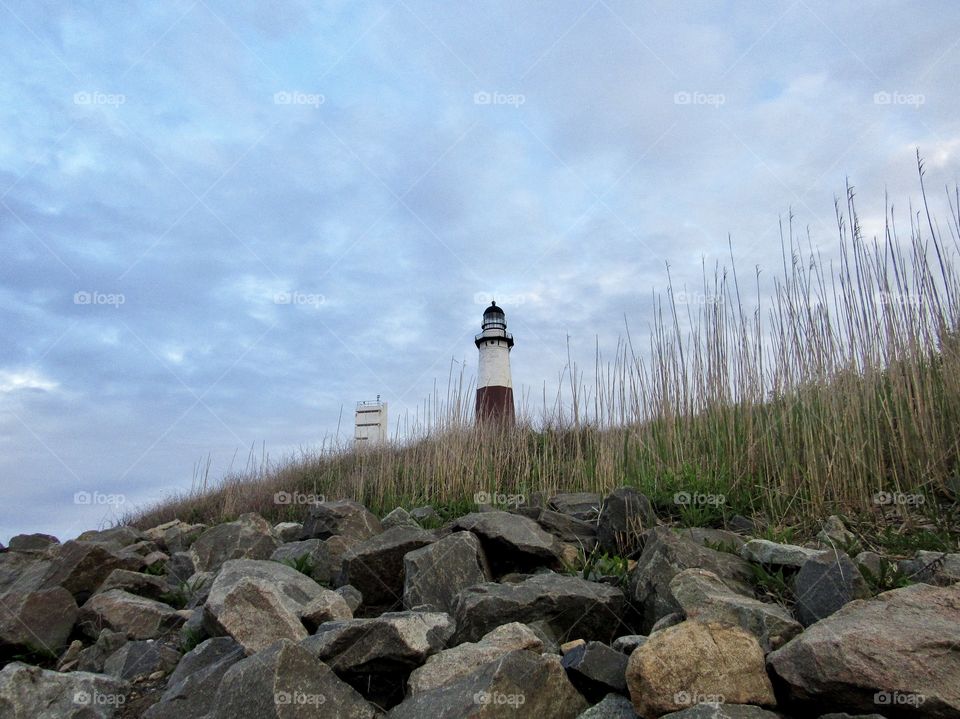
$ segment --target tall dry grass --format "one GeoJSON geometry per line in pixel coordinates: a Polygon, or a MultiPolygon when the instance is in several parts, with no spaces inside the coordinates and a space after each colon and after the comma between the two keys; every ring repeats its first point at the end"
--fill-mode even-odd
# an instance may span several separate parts
{"type": "Polygon", "coordinates": [[[533,409],[524,401],[516,428],[473,427],[473,385],[451,370],[446,393],[436,393],[398,427],[399,438],[387,445],[362,451],[328,440],[319,450],[276,462],[252,455],[247,469],[143,511],[129,518],[144,526],[173,518],[214,523],[252,510],[277,521],[302,518],[304,506],[275,502],[277,492],[353,497],[378,510],[429,503],[452,511],[469,510],[478,492],[524,495],[637,486],[666,505],[677,491],[724,494],[727,509],[804,520],[836,511],[866,515],[877,511],[876,493],[921,495],[929,502],[956,497],[960,438],[960,288],[955,268],[960,232],[960,193],[947,194],[950,220],[944,232],[929,210],[922,166],[918,158],[922,206],[909,214],[909,236],[899,237],[893,210],[888,204],[883,237],[864,238],[852,188],[836,204],[836,259],[826,261],[807,233],[797,233],[791,216],[781,228],[782,273],[766,288],[758,271],[746,282],[738,276],[732,253],[729,267],[705,271],[697,302],[681,303],[671,280],[665,296],[657,297],[647,333],[627,328],[612,357],[598,356],[589,376],[571,361],[564,371],[562,390],[533,409]]]}

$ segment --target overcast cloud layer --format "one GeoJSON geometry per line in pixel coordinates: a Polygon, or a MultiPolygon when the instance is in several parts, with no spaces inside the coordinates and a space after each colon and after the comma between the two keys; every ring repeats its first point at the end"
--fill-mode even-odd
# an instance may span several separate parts
{"type": "Polygon", "coordinates": [[[0,0],[0,480],[0,541],[22,531],[50,531],[65,539],[115,518],[114,504],[76,504],[77,492],[124,495],[125,508],[190,486],[193,464],[210,453],[216,478],[255,442],[276,457],[334,434],[342,406],[349,434],[353,402],[382,394],[395,420],[445,381],[452,358],[477,366],[472,337],[489,296],[500,298],[517,341],[512,357],[515,385],[539,397],[565,365],[567,334],[578,362],[590,365],[595,343],[614,345],[626,315],[641,332],[650,320],[650,292],[665,285],[665,263],[680,282],[696,282],[702,264],[725,260],[728,232],[741,267],[778,270],[778,218],[792,209],[827,253],[835,248],[834,197],[851,177],[871,231],[882,219],[884,189],[902,207],[918,196],[913,155],[920,148],[934,189],[956,181],[960,164],[960,6],[955,2],[632,2],[624,0],[461,3],[417,0],[282,2],[191,0],[76,3],[0,0]]]}

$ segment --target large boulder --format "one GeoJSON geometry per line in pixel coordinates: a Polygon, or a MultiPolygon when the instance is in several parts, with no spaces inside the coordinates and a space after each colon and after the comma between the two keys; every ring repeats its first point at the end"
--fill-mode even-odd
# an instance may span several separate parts
{"type": "Polygon", "coordinates": [[[84,672],[103,673],[105,661],[124,645],[130,641],[124,632],[117,632],[110,629],[103,629],[93,644],[77,652],[75,666],[71,662],[67,652],[61,660],[57,670],[64,671],[78,670],[84,672]],[[66,663],[70,666],[59,666],[66,663]]]}
{"type": "Polygon", "coordinates": [[[107,543],[69,541],[52,549],[54,558],[42,584],[42,588],[61,586],[71,592],[78,603],[84,602],[103,582],[115,569],[139,570],[143,563],[142,558],[132,554],[124,555],[117,552],[107,543]]]}
{"type": "Polygon", "coordinates": [[[913,559],[898,561],[898,568],[900,572],[914,582],[919,582],[941,586],[948,586],[960,581],[960,553],[947,553],[921,550],[917,552],[913,559]]]}
{"type": "Polygon", "coordinates": [[[457,595],[454,614],[457,626],[457,643],[477,640],[500,625],[510,622],[533,623],[541,620],[547,623],[556,638],[561,641],[576,638],[606,642],[625,631],[620,622],[624,612],[625,600],[623,593],[613,586],[591,582],[577,577],[549,573],[532,576],[515,584],[485,583],[466,588],[457,595]]]}
{"type": "MultiPolygon", "coordinates": [[[[717,703],[712,702],[698,704],[690,708],[664,715],[660,719],[787,719],[784,715],[755,706],[717,703]]],[[[855,719],[871,719],[871,717],[859,717],[855,719]]],[[[875,714],[873,719],[884,719],[875,714]]]]}
{"type": "Polygon", "coordinates": [[[89,530],[77,536],[77,541],[95,543],[105,545],[115,550],[120,550],[148,538],[142,531],[130,526],[121,525],[103,530],[89,530]]]}
{"type": "Polygon", "coordinates": [[[147,538],[163,548],[170,554],[187,550],[190,546],[208,527],[203,524],[191,524],[175,519],[147,530],[143,533],[147,538]]]}
{"type": "Polygon", "coordinates": [[[321,625],[329,621],[353,619],[353,611],[344,596],[334,591],[324,589],[322,593],[302,607],[299,614],[302,621],[309,631],[314,631],[321,625]]]}
{"type": "Polygon", "coordinates": [[[722,624],[687,621],[654,634],[629,657],[626,678],[631,697],[638,714],[645,717],[656,717],[669,712],[678,711],[703,702],[772,706],[776,704],[772,685],[765,669],[763,652],[755,637],[741,628],[722,624]]]}
{"type": "Polygon", "coordinates": [[[131,594],[122,590],[114,589],[91,597],[79,610],[78,627],[90,638],[96,638],[104,628],[123,633],[130,639],[149,639],[156,638],[180,626],[185,619],[170,606],[157,601],[131,594]]]}
{"type": "Polygon", "coordinates": [[[194,559],[196,571],[216,571],[228,560],[242,559],[265,560],[271,556],[280,543],[274,535],[270,524],[256,513],[248,513],[241,516],[235,521],[217,525],[203,532],[191,545],[190,552],[194,559]]]}
{"type": "Polygon", "coordinates": [[[114,589],[118,589],[141,596],[160,601],[170,594],[171,589],[167,581],[161,577],[140,572],[135,572],[124,569],[114,569],[97,589],[95,593],[102,593],[114,589]]]}
{"type": "Polygon", "coordinates": [[[589,553],[593,551],[597,545],[597,523],[578,519],[560,512],[544,509],[539,514],[537,521],[542,527],[563,542],[571,543],[589,553]]]}
{"type": "Polygon", "coordinates": [[[794,592],[796,597],[795,612],[798,619],[805,627],[828,616],[853,600],[870,596],[870,590],[858,567],[845,553],[831,549],[818,554],[805,561],[794,579],[794,592]]]}
{"type": "Polygon", "coordinates": [[[278,589],[264,579],[253,577],[245,577],[231,585],[225,594],[216,619],[219,629],[236,640],[244,649],[247,655],[254,654],[281,639],[298,641],[306,637],[308,633],[299,617],[299,609],[292,611],[278,589]]]}
{"type": "Polygon", "coordinates": [[[244,658],[243,648],[230,637],[217,637],[206,640],[184,655],[169,678],[166,689],[158,702],[144,713],[144,719],[201,719],[212,709],[218,686],[229,668],[244,658]]]}
{"type": "Polygon", "coordinates": [[[432,690],[451,683],[465,676],[481,665],[497,660],[512,651],[525,649],[540,653],[544,647],[543,643],[534,631],[524,624],[514,622],[498,627],[484,636],[477,642],[466,642],[429,656],[424,664],[411,673],[408,683],[409,694],[413,695],[432,690]]]}
{"type": "Polygon", "coordinates": [[[960,717],[960,583],[947,588],[919,584],[886,592],[870,600],[853,601],[826,618],[814,624],[779,650],[768,655],[768,665],[778,678],[786,700],[811,709],[847,711],[852,713],[869,712],[878,708],[877,696],[899,712],[898,716],[960,717]]]}
{"type": "Polygon", "coordinates": [[[420,529],[420,524],[402,507],[397,507],[382,518],[381,523],[384,530],[399,526],[410,527],[420,529]]]}
{"type": "Polygon", "coordinates": [[[799,568],[809,559],[818,555],[821,550],[795,545],[778,543],[763,539],[751,539],[740,547],[740,556],[746,560],[769,566],[778,567],[799,568]]]}
{"type": "Polygon", "coordinates": [[[339,573],[342,558],[333,554],[330,549],[324,541],[315,538],[284,543],[277,548],[270,557],[271,560],[293,566],[304,561],[308,564],[309,575],[317,582],[329,584],[336,579],[339,573]]]}
{"type": "Polygon", "coordinates": [[[447,719],[466,719],[476,717],[491,719],[526,717],[549,717],[553,719],[573,719],[587,708],[587,703],[569,681],[557,656],[541,655],[525,650],[518,650],[481,666],[458,680],[429,691],[413,695],[388,713],[389,719],[420,719],[424,717],[443,717],[447,719]]]}
{"type": "Polygon", "coordinates": [[[403,603],[406,608],[428,607],[436,611],[452,612],[456,595],[464,588],[492,580],[492,576],[484,552],[476,535],[471,532],[462,531],[451,534],[436,542],[407,553],[403,559],[404,574],[403,603]]]}
{"type": "Polygon", "coordinates": [[[349,549],[344,556],[338,585],[350,584],[362,593],[364,607],[382,607],[391,608],[402,603],[404,580],[404,555],[436,541],[433,534],[424,530],[407,527],[394,527],[360,542],[349,549]]]}
{"type": "Polygon", "coordinates": [[[125,702],[130,686],[125,682],[108,676],[83,672],[62,673],[43,669],[14,661],[0,671],[0,716],[4,719],[111,719],[125,702]]]}
{"type": "Polygon", "coordinates": [[[62,587],[30,592],[10,592],[0,596],[0,660],[10,655],[25,654],[56,656],[65,648],[78,614],[78,608],[72,594],[62,587]]]}
{"type": "Polygon", "coordinates": [[[341,536],[349,543],[360,542],[382,532],[383,528],[378,518],[362,505],[354,501],[345,499],[318,503],[311,506],[308,516],[304,522],[302,538],[307,539],[312,538],[327,539],[332,536],[341,536]]]}
{"type": "Polygon", "coordinates": [[[130,681],[147,677],[156,672],[169,673],[176,667],[181,657],[180,652],[168,645],[154,640],[128,641],[104,661],[103,672],[114,677],[130,681]]]}
{"type": "Polygon", "coordinates": [[[543,566],[557,568],[561,565],[562,549],[559,540],[539,526],[536,521],[520,515],[502,511],[488,511],[468,514],[457,519],[450,525],[453,531],[470,531],[478,536],[495,577],[514,571],[527,571],[543,566]]]}
{"type": "Polygon", "coordinates": [[[598,702],[610,692],[627,694],[626,675],[628,657],[600,642],[587,642],[576,647],[565,654],[561,662],[574,686],[591,702],[598,702]]]}
{"type": "Polygon", "coordinates": [[[224,611],[227,596],[235,585],[247,579],[261,580],[275,590],[281,603],[291,615],[298,616],[303,607],[326,590],[309,577],[288,566],[267,560],[238,559],[225,562],[212,584],[203,607],[203,625],[209,635],[218,636],[228,633],[219,620],[224,611]]]}
{"type": "Polygon", "coordinates": [[[644,532],[657,526],[657,519],[649,499],[632,488],[625,487],[614,490],[604,499],[598,520],[597,540],[600,547],[606,553],[616,556],[630,556],[642,545],[640,539],[644,532]]]}
{"type": "Polygon", "coordinates": [[[327,719],[374,719],[376,710],[357,692],[338,678],[330,668],[300,645],[285,639],[258,653],[231,666],[223,676],[208,719],[235,719],[240,716],[261,719],[288,719],[312,717],[327,719]]]}
{"type": "Polygon", "coordinates": [[[670,591],[688,619],[696,619],[702,622],[724,622],[741,626],[757,638],[765,652],[778,648],[802,631],[802,627],[783,606],[766,603],[733,591],[716,575],[706,570],[698,569],[688,569],[680,572],[670,582],[670,591]]]}
{"type": "Polygon", "coordinates": [[[15,535],[9,540],[8,551],[43,551],[55,544],[59,544],[59,540],[53,535],[38,533],[15,535]]]}
{"type": "Polygon", "coordinates": [[[637,715],[634,710],[632,702],[626,697],[619,694],[610,693],[604,699],[577,716],[577,719],[637,719],[637,715]]]}
{"type": "Polygon", "coordinates": [[[748,563],[735,555],[710,549],[680,536],[667,527],[657,527],[646,534],[643,551],[629,577],[631,595],[642,615],[642,632],[648,633],[657,621],[682,609],[670,590],[670,582],[682,570],[692,568],[706,569],[717,575],[733,590],[746,595],[752,592],[750,584],[752,573],[748,563]]]}
{"type": "Polygon", "coordinates": [[[550,497],[547,503],[547,509],[572,517],[579,520],[595,522],[599,515],[603,500],[601,494],[590,492],[577,492],[573,493],[561,493],[550,497]]]}

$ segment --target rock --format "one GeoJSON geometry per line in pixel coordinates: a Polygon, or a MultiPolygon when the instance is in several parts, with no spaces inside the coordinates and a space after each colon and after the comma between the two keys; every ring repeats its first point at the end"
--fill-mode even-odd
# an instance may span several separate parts
{"type": "Polygon", "coordinates": [[[355,613],[361,605],[363,601],[362,594],[356,588],[351,585],[344,585],[336,589],[335,592],[343,597],[352,613],[355,613]]]}
{"type": "Polygon", "coordinates": [[[796,545],[782,544],[762,539],[751,539],[740,548],[740,556],[746,560],[770,566],[790,567],[799,568],[804,562],[818,554],[822,550],[812,549],[796,545]]]}
{"type": "Polygon", "coordinates": [[[161,551],[152,551],[143,556],[143,565],[145,570],[149,570],[161,573],[165,572],[166,563],[169,561],[169,555],[161,551]]]}
{"type": "Polygon", "coordinates": [[[440,518],[434,508],[430,506],[425,506],[412,509],[410,512],[410,516],[421,525],[426,522],[428,523],[439,522],[440,518]]]}
{"type": "Polygon", "coordinates": [[[77,657],[77,670],[85,672],[102,673],[106,659],[118,650],[129,641],[125,634],[108,629],[103,629],[94,644],[80,651],[77,657]]]}
{"type": "Polygon", "coordinates": [[[844,712],[842,713],[832,713],[821,715],[818,719],[884,719],[886,718],[879,714],[864,714],[852,715],[844,712]]]}
{"type": "Polygon", "coordinates": [[[639,538],[646,531],[657,526],[657,520],[649,499],[634,489],[625,487],[614,490],[604,500],[598,521],[598,544],[603,551],[614,556],[630,556],[640,547],[639,538]]]}
{"type": "Polygon", "coordinates": [[[626,694],[627,690],[625,675],[629,657],[600,642],[588,642],[565,654],[561,662],[574,686],[591,702],[598,702],[610,692],[626,694]]]}
{"type": "Polygon", "coordinates": [[[330,590],[324,590],[322,594],[313,599],[300,610],[300,617],[303,623],[310,632],[314,632],[320,626],[326,622],[353,618],[353,612],[342,595],[330,590]]]}
{"type": "Polygon", "coordinates": [[[561,644],[559,648],[561,655],[565,655],[570,652],[577,648],[586,646],[586,641],[583,639],[575,639],[561,644]]]}
{"type": "Polygon", "coordinates": [[[0,671],[0,715],[5,719],[108,719],[115,716],[116,711],[124,704],[129,687],[127,683],[107,676],[82,672],[60,673],[13,661],[0,671]]]}
{"type": "Polygon", "coordinates": [[[78,626],[90,638],[98,637],[101,630],[105,628],[124,633],[130,639],[152,639],[177,628],[184,620],[173,608],[160,602],[116,589],[92,596],[80,609],[78,626]]]}
{"type": "Polygon", "coordinates": [[[251,655],[282,639],[298,641],[308,636],[307,631],[300,620],[298,611],[292,611],[289,604],[277,589],[266,580],[254,577],[245,577],[232,584],[225,594],[216,618],[218,633],[224,633],[235,639],[244,649],[247,655],[251,655]]]}
{"type": "Polygon", "coordinates": [[[235,719],[240,716],[261,719],[284,719],[296,717],[322,717],[326,719],[373,719],[376,714],[374,707],[365,701],[362,696],[337,677],[329,667],[298,644],[283,640],[260,652],[231,666],[223,677],[208,719],[235,719]]]}
{"type": "Polygon", "coordinates": [[[53,535],[37,533],[31,534],[21,534],[13,536],[10,540],[8,547],[8,551],[44,551],[52,545],[59,544],[59,540],[53,535]]]}
{"type": "Polygon", "coordinates": [[[394,704],[402,698],[407,678],[412,670],[423,663],[427,657],[446,646],[455,628],[448,614],[441,613],[419,612],[396,612],[383,614],[375,618],[338,621],[323,624],[314,635],[304,640],[301,645],[332,668],[338,675],[378,705],[387,706],[394,704]]]}
{"type": "Polygon", "coordinates": [[[755,636],[766,653],[781,646],[802,631],[802,626],[780,605],[767,603],[734,592],[716,575],[706,570],[688,569],[677,574],[670,582],[670,590],[688,619],[694,619],[704,622],[724,622],[740,626],[755,636]]]}
{"type": "Polygon", "coordinates": [[[662,616],[651,628],[650,631],[651,636],[654,633],[679,624],[686,621],[686,615],[681,611],[662,616]]]}
{"type": "Polygon", "coordinates": [[[547,510],[541,510],[537,518],[538,523],[546,530],[563,542],[567,542],[581,548],[588,553],[593,551],[597,545],[597,524],[575,518],[563,513],[547,510]]]}
{"type": "Polygon", "coordinates": [[[408,683],[409,695],[415,695],[444,686],[460,679],[482,665],[496,660],[515,650],[524,649],[539,652],[543,650],[543,643],[536,634],[526,625],[515,622],[500,626],[474,643],[468,642],[441,651],[428,657],[425,663],[410,674],[408,683]]]}
{"type": "Polygon", "coordinates": [[[177,552],[172,555],[168,561],[166,566],[167,574],[167,582],[171,587],[176,588],[185,583],[197,572],[197,568],[193,555],[189,552],[177,552]]]}
{"type": "Polygon", "coordinates": [[[191,524],[177,521],[177,523],[172,526],[166,528],[163,533],[161,543],[170,553],[183,552],[188,550],[192,545],[207,529],[207,525],[201,523],[191,524]]]}
{"type": "Polygon", "coordinates": [[[163,597],[170,593],[170,587],[164,578],[139,572],[122,569],[114,569],[94,593],[102,593],[113,589],[117,589],[141,596],[160,601],[163,597]]]}
{"type": "Polygon", "coordinates": [[[127,642],[104,661],[103,672],[114,677],[131,681],[159,672],[164,675],[172,671],[177,665],[181,657],[180,652],[165,644],[151,640],[127,642]]]}
{"type": "Polygon", "coordinates": [[[543,566],[559,568],[561,552],[559,541],[543,529],[534,521],[525,517],[502,511],[470,513],[455,520],[451,526],[452,531],[464,530],[473,532],[479,539],[495,576],[500,576],[512,571],[528,571],[543,566]]]}
{"type": "Polygon", "coordinates": [[[361,504],[350,500],[337,500],[339,501],[324,502],[311,506],[308,517],[304,523],[302,539],[313,538],[326,539],[335,535],[343,536],[348,543],[360,542],[382,532],[383,528],[379,520],[361,504]]]}
{"type": "Polygon", "coordinates": [[[748,563],[737,556],[704,547],[681,537],[667,527],[658,527],[645,534],[645,545],[636,565],[629,575],[629,584],[632,597],[641,614],[641,631],[649,633],[656,622],[667,615],[681,611],[681,607],[674,598],[669,585],[674,576],[684,569],[695,568],[707,569],[717,575],[734,590],[744,594],[752,593],[750,582],[753,575],[748,563]]]}
{"type": "Polygon", "coordinates": [[[296,541],[301,537],[303,530],[303,524],[296,522],[281,522],[273,526],[273,532],[280,542],[287,543],[296,541]]]}
{"type": "Polygon", "coordinates": [[[784,697],[793,706],[830,709],[854,713],[869,712],[879,708],[878,694],[883,693],[882,701],[899,712],[897,716],[960,717],[960,585],[941,587],[917,584],[883,593],[870,600],[853,601],[810,627],[782,648],[768,656],[768,665],[784,685],[784,697]]]}
{"type": "Polygon", "coordinates": [[[279,546],[279,542],[273,534],[271,526],[258,514],[248,513],[241,516],[235,521],[217,525],[203,532],[189,548],[197,571],[214,571],[220,568],[226,561],[240,559],[267,560],[279,546]]]}
{"type": "Polygon", "coordinates": [[[854,562],[862,572],[866,571],[875,576],[879,576],[881,572],[881,566],[884,561],[880,554],[870,551],[862,551],[854,558],[854,562]]]}
{"type": "Polygon", "coordinates": [[[568,680],[558,658],[551,655],[538,655],[529,651],[519,650],[511,652],[498,660],[482,665],[469,674],[456,681],[433,690],[414,695],[390,711],[388,719],[421,719],[425,717],[443,717],[447,719],[465,719],[469,717],[482,717],[491,719],[525,717],[549,717],[553,719],[573,719],[588,706],[568,680]]]}
{"type": "Polygon", "coordinates": [[[316,538],[285,543],[278,547],[269,558],[271,560],[292,566],[306,556],[309,562],[309,576],[319,583],[324,583],[328,584],[336,578],[339,572],[341,563],[340,559],[333,556],[327,546],[323,541],[316,538]]]}
{"type": "Polygon", "coordinates": [[[801,624],[807,626],[830,615],[852,600],[870,596],[869,587],[855,564],[845,553],[832,550],[827,550],[805,561],[794,579],[794,589],[796,600],[794,611],[801,624]]]}
{"type": "Polygon", "coordinates": [[[42,588],[61,586],[71,592],[78,603],[82,603],[98,588],[114,569],[138,570],[142,564],[142,559],[132,556],[120,556],[104,544],[75,541],[69,541],[61,545],[55,547],[56,554],[51,567],[43,582],[42,588]]]}
{"type": "Polygon", "coordinates": [[[633,708],[632,702],[627,698],[618,694],[609,694],[602,701],[578,715],[577,719],[637,719],[637,715],[633,708]]]}
{"type": "Polygon", "coordinates": [[[773,688],[765,669],[762,649],[754,637],[741,628],[718,624],[688,621],[653,635],[629,657],[626,678],[634,708],[642,716],[655,716],[687,708],[698,703],[711,701],[735,704],[776,705],[773,688]]]}
{"type": "Polygon", "coordinates": [[[77,537],[77,542],[88,542],[106,545],[115,550],[119,550],[146,539],[145,533],[131,526],[118,526],[104,530],[92,530],[84,532],[77,537]]]}
{"type": "Polygon", "coordinates": [[[697,544],[721,551],[727,551],[731,549],[736,553],[745,544],[745,540],[739,535],[729,530],[710,528],[694,528],[683,528],[677,533],[683,538],[688,539],[697,544]]]}
{"type": "Polygon", "coordinates": [[[217,690],[223,676],[229,668],[244,658],[243,648],[230,637],[216,637],[203,642],[183,657],[168,680],[167,687],[159,701],[144,713],[144,719],[201,719],[212,709],[217,690]]]}
{"type": "Polygon", "coordinates": [[[629,656],[637,647],[641,646],[646,642],[648,637],[644,635],[624,635],[614,640],[611,646],[614,650],[619,651],[629,656]]]}
{"type": "Polygon", "coordinates": [[[56,657],[65,648],[78,614],[78,609],[71,592],[59,587],[30,592],[9,592],[0,596],[0,659],[21,653],[56,657]]]}
{"type": "Polygon", "coordinates": [[[403,594],[403,606],[408,609],[418,606],[427,606],[436,611],[452,612],[456,595],[464,588],[491,580],[491,573],[479,541],[474,533],[464,531],[451,534],[436,542],[407,553],[403,558],[404,575],[403,594]]]}
{"type": "Polygon", "coordinates": [[[731,531],[747,534],[755,533],[757,526],[756,522],[752,519],[739,514],[736,514],[726,521],[726,528],[731,531]]]}
{"type": "Polygon", "coordinates": [[[547,502],[547,509],[584,521],[595,522],[599,515],[603,500],[601,494],[590,492],[576,492],[574,493],[562,493],[552,496],[547,502]]]}
{"type": "Polygon", "coordinates": [[[561,654],[560,643],[558,642],[555,629],[546,620],[537,620],[525,624],[540,640],[543,644],[543,652],[560,655],[561,654]]]}
{"type": "Polygon", "coordinates": [[[56,670],[60,672],[76,670],[78,667],[79,657],[84,647],[83,643],[79,640],[73,640],[57,661],[56,670]]]}
{"type": "Polygon", "coordinates": [[[921,550],[917,552],[913,560],[903,560],[898,563],[899,570],[913,581],[942,586],[947,586],[960,581],[960,553],[946,553],[921,550]]]}
{"type": "Polygon", "coordinates": [[[436,541],[432,533],[423,530],[406,527],[394,527],[363,541],[349,549],[343,559],[339,584],[350,584],[361,592],[365,607],[393,607],[402,603],[404,575],[404,555],[436,541]]]}
{"type": "Polygon", "coordinates": [[[590,640],[608,641],[623,631],[618,618],[623,616],[625,598],[620,590],[609,585],[592,582],[575,577],[549,573],[533,576],[517,584],[485,583],[464,589],[457,596],[454,613],[457,625],[457,643],[477,640],[500,625],[510,622],[530,623],[542,620],[549,625],[555,637],[565,642],[573,631],[574,637],[590,640]]]}
{"type": "Polygon", "coordinates": [[[754,706],[735,704],[702,703],[690,708],[664,715],[660,719],[786,719],[784,715],[754,706]]]}
{"type": "Polygon", "coordinates": [[[402,507],[397,507],[381,520],[381,524],[384,529],[389,529],[396,526],[411,527],[419,530],[421,527],[417,521],[402,507]]]}
{"type": "Polygon", "coordinates": [[[826,546],[836,549],[846,549],[857,541],[855,536],[847,529],[841,519],[835,515],[831,515],[828,519],[823,522],[822,527],[816,536],[816,539],[826,546]]]}

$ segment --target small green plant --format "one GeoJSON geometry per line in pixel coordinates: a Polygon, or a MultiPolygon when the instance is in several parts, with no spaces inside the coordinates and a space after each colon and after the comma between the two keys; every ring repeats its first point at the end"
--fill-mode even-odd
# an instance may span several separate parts
{"type": "Polygon", "coordinates": [[[612,580],[619,586],[627,586],[629,570],[629,564],[626,558],[605,553],[596,549],[589,553],[580,552],[577,562],[566,567],[567,574],[578,576],[591,581],[612,580]]]}
{"type": "Polygon", "coordinates": [[[910,577],[901,570],[896,564],[885,557],[881,557],[876,574],[864,565],[860,566],[861,573],[869,586],[873,594],[878,594],[893,589],[905,587],[913,583],[910,577]]]}
{"type": "Polygon", "coordinates": [[[201,577],[191,582],[189,580],[181,581],[176,588],[160,596],[160,601],[165,603],[176,609],[182,609],[186,607],[194,596],[203,588],[206,583],[206,578],[201,577]]]}
{"type": "Polygon", "coordinates": [[[789,577],[782,568],[772,571],[759,564],[750,563],[752,578],[755,591],[759,596],[771,599],[784,606],[791,606],[795,601],[795,595],[789,577]]]}
{"type": "Polygon", "coordinates": [[[309,553],[306,553],[297,557],[282,560],[282,563],[307,576],[311,576],[314,567],[313,564],[313,559],[309,553]]]}
{"type": "Polygon", "coordinates": [[[717,542],[712,542],[708,540],[703,541],[704,546],[715,551],[731,554],[739,556],[739,549],[737,545],[731,543],[719,541],[717,542]]]}
{"type": "Polygon", "coordinates": [[[144,573],[153,576],[161,576],[166,574],[166,562],[161,561],[150,565],[145,568],[144,573]]]}
{"type": "Polygon", "coordinates": [[[203,632],[198,629],[188,627],[183,629],[180,636],[180,641],[184,654],[191,651],[203,640],[203,632]]]}

